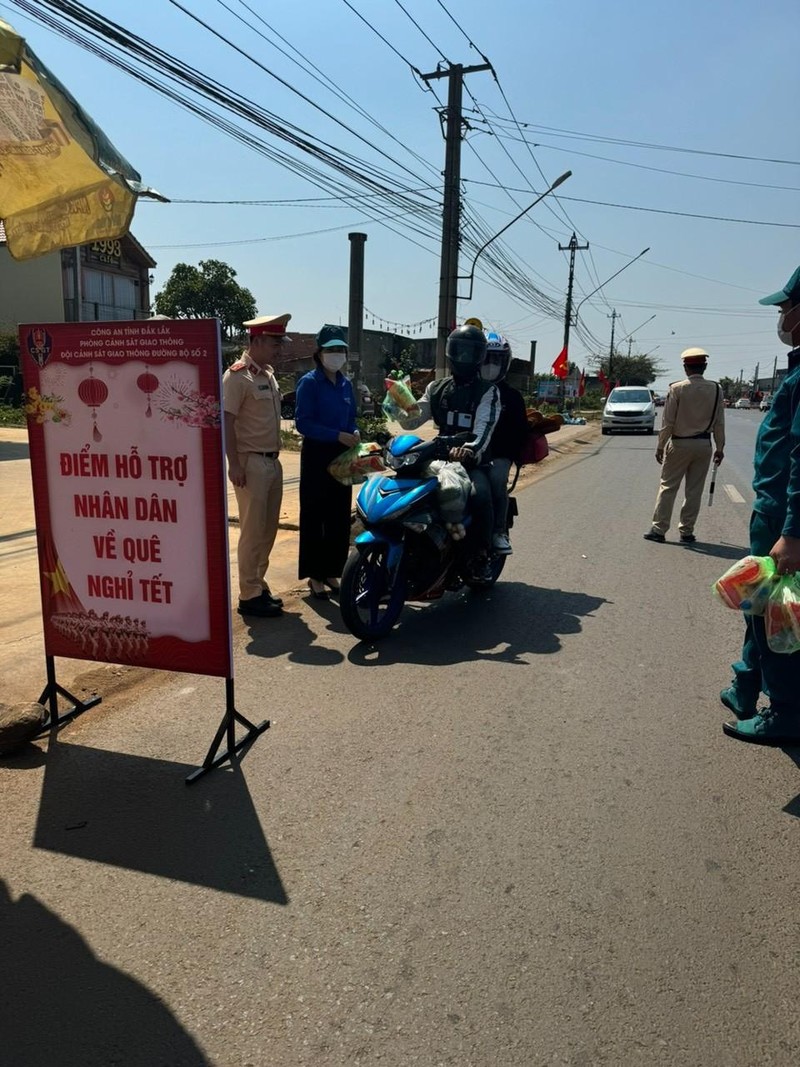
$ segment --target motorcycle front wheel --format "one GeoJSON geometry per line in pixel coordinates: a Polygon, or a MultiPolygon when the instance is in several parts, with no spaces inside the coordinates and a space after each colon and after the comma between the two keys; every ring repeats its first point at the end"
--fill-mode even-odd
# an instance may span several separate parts
{"type": "Polygon", "coordinates": [[[405,603],[406,587],[402,572],[402,564],[390,573],[387,562],[388,547],[381,545],[374,545],[363,551],[355,550],[349,556],[342,575],[339,601],[342,618],[351,633],[361,640],[376,640],[387,636],[397,621],[405,603]]]}

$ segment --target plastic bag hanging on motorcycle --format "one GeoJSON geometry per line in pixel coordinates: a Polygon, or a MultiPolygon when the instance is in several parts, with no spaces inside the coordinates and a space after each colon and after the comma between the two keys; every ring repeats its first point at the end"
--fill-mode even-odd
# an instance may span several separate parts
{"type": "Polygon", "coordinates": [[[372,474],[381,472],[387,469],[383,461],[381,446],[374,442],[357,444],[343,452],[330,463],[327,469],[329,474],[343,485],[351,486],[363,482],[372,474]]]}
{"type": "Polygon", "coordinates": [[[454,524],[463,523],[468,501],[472,488],[472,484],[468,473],[461,463],[441,460],[435,460],[426,467],[425,472],[427,476],[436,477],[438,482],[437,497],[437,504],[443,520],[446,524],[454,524]]]}

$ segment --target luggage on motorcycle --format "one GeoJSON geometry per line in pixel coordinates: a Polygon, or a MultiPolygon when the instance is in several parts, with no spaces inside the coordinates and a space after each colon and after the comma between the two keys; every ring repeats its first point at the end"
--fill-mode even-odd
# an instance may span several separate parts
{"type": "Polygon", "coordinates": [[[371,474],[387,470],[382,458],[382,448],[376,443],[372,442],[355,445],[338,456],[329,464],[327,469],[331,476],[341,483],[348,486],[362,482],[371,474]]]}
{"type": "Polygon", "coordinates": [[[549,446],[545,435],[541,432],[533,430],[529,431],[523,444],[518,462],[518,466],[530,465],[540,462],[549,455],[549,446]]]}

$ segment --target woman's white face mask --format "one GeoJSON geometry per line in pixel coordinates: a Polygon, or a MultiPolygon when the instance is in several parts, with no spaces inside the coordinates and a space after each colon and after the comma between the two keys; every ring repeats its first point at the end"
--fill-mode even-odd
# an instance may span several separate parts
{"type": "Polygon", "coordinates": [[[346,354],[342,352],[323,352],[321,358],[324,368],[332,372],[338,372],[343,368],[346,362],[347,358],[346,354]]]}
{"type": "Polygon", "coordinates": [[[792,346],[793,342],[792,337],[792,333],[784,329],[784,321],[786,316],[786,312],[780,312],[777,328],[777,335],[781,342],[788,346],[792,346]]]}
{"type": "Polygon", "coordinates": [[[480,375],[483,380],[488,381],[497,381],[500,377],[501,371],[501,367],[498,363],[492,362],[485,362],[480,369],[480,375]]]}

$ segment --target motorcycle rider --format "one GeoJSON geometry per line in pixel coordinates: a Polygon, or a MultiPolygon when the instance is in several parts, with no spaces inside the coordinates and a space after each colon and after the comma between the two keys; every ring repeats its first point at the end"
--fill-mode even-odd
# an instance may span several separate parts
{"type": "Polygon", "coordinates": [[[489,479],[492,492],[494,521],[492,544],[494,551],[500,554],[510,554],[513,550],[507,535],[508,482],[511,465],[519,463],[521,452],[528,430],[525,405],[522,395],[505,381],[512,357],[510,345],[505,337],[495,332],[489,332],[487,336],[487,354],[479,373],[484,380],[493,383],[498,387],[501,409],[499,418],[491,440],[491,464],[489,468],[489,479]]]}
{"type": "Polygon", "coordinates": [[[490,580],[489,555],[491,551],[493,528],[492,494],[489,475],[491,453],[488,448],[500,414],[500,396],[496,386],[479,375],[487,350],[487,337],[476,325],[465,325],[452,331],[447,340],[446,354],[451,376],[431,382],[418,402],[419,413],[411,417],[401,415],[400,420],[405,429],[415,429],[432,418],[442,437],[469,434],[464,443],[450,449],[449,458],[465,465],[472,481],[470,540],[474,551],[473,578],[490,580]]]}

